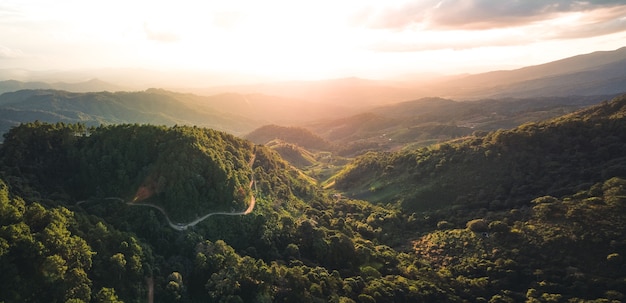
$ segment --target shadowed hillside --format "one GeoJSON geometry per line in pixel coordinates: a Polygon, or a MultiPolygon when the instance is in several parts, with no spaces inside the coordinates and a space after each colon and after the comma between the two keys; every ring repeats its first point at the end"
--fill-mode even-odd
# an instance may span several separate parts
{"type": "Polygon", "coordinates": [[[251,195],[247,186],[250,181],[250,169],[248,162],[255,153],[251,145],[230,135],[205,129],[186,127],[165,128],[152,126],[120,125],[86,129],[82,126],[68,127],[61,124],[53,125],[34,123],[21,125],[6,134],[2,154],[6,166],[25,177],[37,176],[34,187],[45,189],[47,193],[65,193],[77,200],[100,199],[107,197],[118,197],[127,202],[150,203],[162,206],[174,222],[188,222],[200,215],[214,211],[229,211],[233,209],[246,209],[247,198],[251,195]]]}
{"type": "Polygon", "coordinates": [[[255,123],[250,120],[236,114],[228,114],[211,108],[198,102],[199,96],[172,93],[162,90],[153,89],[142,92],[115,92],[73,93],[55,90],[24,90],[0,95],[0,112],[4,113],[0,119],[0,125],[5,126],[0,131],[7,131],[8,127],[17,125],[21,122],[32,122],[36,120],[52,123],[60,122],[71,123],[83,123],[89,126],[97,126],[101,124],[140,123],[172,126],[178,124],[203,126],[238,133],[250,129],[255,123]]]}
{"type": "Polygon", "coordinates": [[[615,176],[626,177],[625,159],[623,153],[626,129],[625,115],[626,107],[626,97],[622,96],[599,105],[541,123],[528,123],[511,130],[498,130],[483,136],[474,136],[410,151],[390,153],[369,153],[358,158],[337,177],[337,188],[371,201],[399,203],[408,209],[420,210],[446,207],[452,205],[462,205],[476,207],[506,207],[522,203],[539,194],[561,195],[573,191],[581,184],[590,184],[615,176]]]}
{"type": "Polygon", "coordinates": [[[424,98],[374,108],[364,113],[344,118],[306,123],[306,127],[338,146],[337,150],[341,155],[350,156],[358,155],[368,151],[390,151],[404,148],[413,149],[469,135],[475,132],[485,132],[500,129],[512,128],[528,122],[537,122],[571,112],[586,106],[595,104],[615,96],[610,96],[590,96],[544,97],[523,99],[509,98],[491,99],[463,102],[440,98],[424,98]]]}

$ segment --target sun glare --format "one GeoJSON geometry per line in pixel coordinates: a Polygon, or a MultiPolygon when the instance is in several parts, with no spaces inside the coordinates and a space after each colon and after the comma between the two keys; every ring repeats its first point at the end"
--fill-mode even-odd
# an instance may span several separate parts
{"type": "Polygon", "coordinates": [[[4,11],[0,9],[0,50],[14,59],[6,64],[21,68],[50,69],[106,68],[127,67],[166,70],[187,70],[235,73],[263,76],[269,80],[314,79],[358,76],[379,78],[394,74],[436,72],[445,74],[487,71],[491,69],[545,62],[590,50],[615,49],[623,46],[623,23],[626,7],[622,6],[547,14],[542,18],[515,19],[533,21],[508,24],[498,17],[494,24],[487,19],[476,28],[476,18],[470,20],[474,26],[465,27],[454,18],[463,8],[474,14],[472,7],[451,9],[445,2],[437,1],[414,3],[404,0],[384,1],[332,1],[328,0],[304,1],[271,0],[199,1],[194,0],[168,1],[86,1],[64,0],[58,3],[43,1],[8,2],[4,11]],[[432,19],[429,14],[439,14],[432,19]],[[549,47],[551,52],[541,51],[549,47]]]}
{"type": "Polygon", "coordinates": [[[296,5],[288,2],[289,10],[277,10],[272,6],[258,5],[239,12],[232,4],[217,8],[206,6],[196,7],[192,15],[171,13],[168,18],[160,18],[158,12],[154,12],[144,20],[143,30],[147,33],[142,48],[146,55],[142,58],[150,64],[181,68],[227,70],[252,74],[270,74],[275,77],[282,78],[295,75],[299,78],[313,78],[326,77],[349,59],[348,50],[353,50],[353,39],[340,23],[344,21],[330,11],[323,20],[317,19],[322,13],[319,6],[310,6],[296,5]]]}

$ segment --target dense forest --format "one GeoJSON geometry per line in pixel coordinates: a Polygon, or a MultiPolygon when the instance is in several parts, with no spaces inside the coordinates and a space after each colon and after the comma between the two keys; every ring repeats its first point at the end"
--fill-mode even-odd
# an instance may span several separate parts
{"type": "Polygon", "coordinates": [[[625,158],[626,95],[608,102],[551,120],[493,132],[478,132],[454,141],[406,151],[369,153],[358,158],[337,175],[334,190],[322,188],[320,182],[284,161],[275,150],[216,130],[185,126],[168,127],[130,124],[94,127],[77,124],[26,123],[11,129],[4,137],[0,157],[0,302],[327,302],[621,302],[626,294],[626,175],[625,158]],[[181,232],[167,224],[168,219],[185,223],[211,212],[237,212],[244,209],[255,200],[254,211],[245,215],[215,215],[181,232]]]}

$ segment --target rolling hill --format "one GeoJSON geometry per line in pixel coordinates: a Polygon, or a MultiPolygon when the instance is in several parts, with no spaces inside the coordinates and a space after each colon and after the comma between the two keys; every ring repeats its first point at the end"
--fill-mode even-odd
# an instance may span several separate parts
{"type": "Polygon", "coordinates": [[[451,81],[446,81],[440,84],[435,90],[442,96],[461,99],[477,99],[493,97],[513,97],[518,98],[554,96],[567,96],[576,95],[587,96],[599,94],[619,94],[625,92],[626,82],[626,47],[611,51],[603,51],[580,55],[534,66],[514,70],[496,71],[462,77],[458,77],[451,81]]]}
{"type": "Polygon", "coordinates": [[[289,127],[274,125],[266,125],[254,130],[243,137],[257,144],[265,144],[274,140],[277,139],[303,147],[307,149],[320,150],[329,150],[333,148],[330,143],[319,136],[304,128],[298,127],[289,127]]]}
{"type": "Polygon", "coordinates": [[[17,90],[0,95],[0,131],[4,132],[21,122],[41,121],[52,122],[80,122],[92,125],[119,123],[147,123],[163,125],[195,125],[223,130],[240,136],[266,124],[293,125],[306,127],[329,141],[353,146],[344,148],[343,155],[353,155],[369,150],[398,150],[408,145],[413,148],[469,134],[474,130],[489,130],[514,127],[523,123],[545,119],[588,105],[597,100],[622,93],[626,84],[626,47],[617,50],[587,54],[521,69],[407,82],[359,79],[353,78],[308,82],[295,82],[238,86],[224,86],[199,91],[212,95],[202,96],[156,89],[136,92],[108,92],[100,90],[118,90],[118,86],[95,79],[83,83],[1,81],[0,90],[17,90]],[[449,96],[445,98],[435,98],[426,96],[449,96]],[[474,100],[471,102],[458,102],[458,100],[474,100]],[[96,89],[101,92],[83,92],[96,89]]]}
{"type": "Polygon", "coordinates": [[[7,131],[9,127],[14,126],[22,122],[31,122],[36,120],[53,123],[58,122],[73,123],[78,122],[93,126],[104,124],[129,123],[136,123],[160,125],[195,125],[228,131],[235,134],[247,131],[257,125],[254,121],[235,114],[230,114],[215,110],[209,106],[201,104],[198,96],[173,93],[156,89],[152,89],[141,92],[108,92],[74,93],[56,90],[24,90],[0,95],[0,110],[3,114],[0,118],[3,132],[7,131]]]}
{"type": "Polygon", "coordinates": [[[457,205],[461,207],[509,207],[523,203],[538,195],[561,195],[568,192],[573,192],[582,184],[591,184],[615,176],[626,177],[625,161],[623,153],[625,138],[626,96],[619,96],[610,101],[560,117],[537,123],[528,123],[511,130],[501,130],[409,151],[390,153],[368,153],[358,158],[338,176],[335,183],[337,188],[357,197],[380,203],[397,203],[410,210],[420,210],[435,209],[457,205]]]}
{"type": "Polygon", "coordinates": [[[410,149],[469,135],[476,131],[482,132],[512,128],[528,122],[536,122],[561,115],[615,97],[612,95],[594,96],[545,97],[529,98],[501,98],[462,102],[444,98],[425,98],[377,107],[360,114],[344,118],[306,123],[305,126],[321,136],[339,146],[343,155],[354,155],[368,151],[386,151],[406,148],[410,149]]]}

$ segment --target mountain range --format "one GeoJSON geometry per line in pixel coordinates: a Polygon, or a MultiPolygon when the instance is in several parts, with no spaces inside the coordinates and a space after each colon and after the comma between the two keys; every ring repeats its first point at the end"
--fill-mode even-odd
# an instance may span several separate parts
{"type": "MultiPolygon", "coordinates": [[[[208,127],[243,135],[263,125],[272,124],[307,127],[329,140],[366,139],[390,133],[406,142],[421,136],[420,140],[433,139],[431,135],[419,135],[425,132],[441,132],[430,125],[424,129],[426,122],[450,124],[457,129],[452,131],[449,124],[445,131],[460,135],[468,133],[473,129],[489,130],[501,127],[509,127],[559,114],[626,92],[626,47],[617,50],[591,53],[515,70],[448,77],[434,77],[417,81],[389,81],[352,78],[320,81],[306,81],[198,88],[179,88],[179,92],[157,89],[128,92],[129,85],[94,79],[84,82],[35,82],[8,80],[0,82],[0,131],[4,132],[18,123],[37,120],[52,122],[80,122],[92,125],[119,123],[149,123],[165,125],[181,124],[208,127]],[[446,97],[442,99],[425,99],[433,96],[446,97]],[[400,131],[397,127],[405,127],[407,131],[400,131]]],[[[32,79],[69,78],[61,73],[45,72],[38,76],[37,72],[1,70],[0,76],[32,79]]],[[[132,71],[124,70],[128,75],[119,79],[128,79],[132,71]]],[[[108,71],[106,75],[115,75],[114,71],[108,71]]],[[[443,139],[452,137],[444,134],[443,139]]]]}
{"type": "Polygon", "coordinates": [[[120,69],[73,71],[35,71],[8,69],[0,69],[0,93],[24,89],[57,89],[75,92],[114,91],[125,90],[143,90],[153,87],[158,87],[181,92],[189,92],[201,95],[215,95],[225,93],[260,94],[317,102],[342,102],[344,106],[357,104],[370,105],[399,102],[418,98],[435,96],[465,100],[480,99],[492,97],[519,97],[613,94],[624,92],[625,75],[623,71],[626,60],[626,47],[610,51],[600,51],[513,70],[501,70],[477,74],[443,75],[430,74],[403,80],[379,80],[352,78],[310,81],[265,82],[257,78],[253,84],[235,85],[211,85],[218,79],[216,75],[206,75],[180,72],[175,75],[166,72],[132,69],[120,69]]]}

